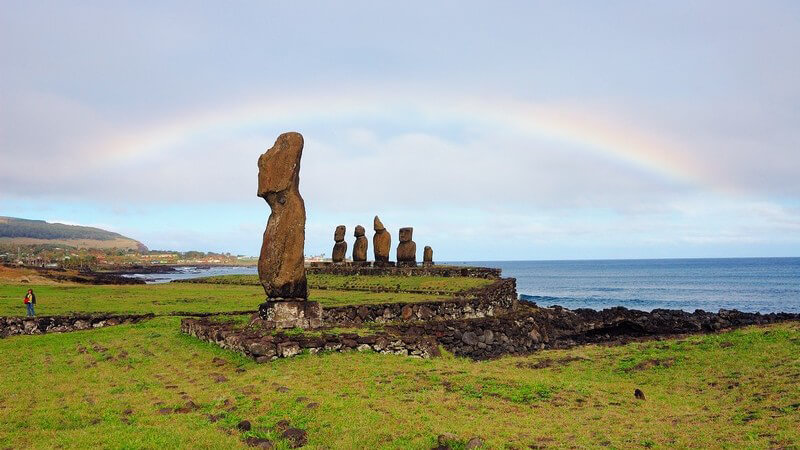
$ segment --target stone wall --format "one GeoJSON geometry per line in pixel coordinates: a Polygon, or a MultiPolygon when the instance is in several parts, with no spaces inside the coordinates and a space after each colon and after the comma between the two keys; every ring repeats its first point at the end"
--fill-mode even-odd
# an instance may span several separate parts
{"type": "Polygon", "coordinates": [[[521,305],[517,311],[505,316],[471,320],[460,320],[392,325],[386,328],[388,332],[407,338],[414,336],[436,336],[437,342],[455,355],[478,359],[494,358],[504,355],[521,355],[548,348],[566,348],[583,344],[607,342],[624,342],[631,339],[661,337],[687,333],[703,333],[750,325],[760,325],[792,320],[800,320],[800,314],[781,313],[773,314],[746,313],[733,310],[722,310],[718,313],[711,313],[698,310],[692,313],[676,310],[654,310],[650,313],[618,307],[599,311],[587,309],[569,310],[562,308],[539,308],[521,305]]]}
{"type": "Polygon", "coordinates": [[[632,339],[657,338],[689,333],[704,333],[751,325],[761,325],[800,319],[800,314],[781,313],[767,314],[722,310],[718,313],[699,311],[692,313],[674,310],[655,310],[649,313],[619,307],[601,311],[521,306],[518,310],[505,316],[445,321],[411,322],[404,324],[386,324],[382,330],[366,335],[352,333],[334,334],[325,332],[309,335],[294,335],[255,329],[238,330],[227,324],[212,321],[206,318],[188,318],[181,321],[182,332],[244,354],[261,363],[282,357],[290,357],[303,352],[365,350],[421,357],[432,357],[440,354],[440,346],[456,355],[478,360],[508,355],[524,355],[543,349],[566,348],[589,343],[624,343],[632,339]]]}
{"type": "Polygon", "coordinates": [[[314,263],[306,269],[308,274],[347,275],[395,276],[427,276],[450,277],[465,277],[495,279],[500,278],[501,270],[496,268],[448,266],[448,265],[408,267],[385,267],[348,263],[339,264],[327,263],[314,263]]]}
{"type": "Polygon", "coordinates": [[[512,278],[504,278],[497,280],[488,286],[472,289],[459,293],[457,297],[451,300],[409,303],[401,303],[331,307],[323,309],[323,321],[326,326],[353,326],[368,322],[386,323],[400,321],[433,321],[480,318],[506,314],[513,311],[517,304],[516,280],[512,278]]]}
{"type": "Polygon", "coordinates": [[[28,335],[50,333],[57,333],[91,329],[115,325],[134,323],[153,318],[155,314],[122,315],[106,314],[93,315],[48,316],[34,317],[0,317],[0,338],[16,335],[28,335]]]}
{"type": "Polygon", "coordinates": [[[306,352],[313,354],[322,351],[373,351],[386,354],[395,354],[423,358],[439,355],[438,347],[434,338],[420,335],[394,336],[387,333],[376,333],[368,335],[361,335],[353,333],[322,333],[310,335],[296,335],[279,332],[270,333],[265,330],[260,331],[235,329],[229,324],[214,322],[208,319],[184,318],[181,322],[181,331],[198,339],[216,344],[223,348],[239,352],[259,362],[265,362],[280,358],[290,357],[306,352]]]}

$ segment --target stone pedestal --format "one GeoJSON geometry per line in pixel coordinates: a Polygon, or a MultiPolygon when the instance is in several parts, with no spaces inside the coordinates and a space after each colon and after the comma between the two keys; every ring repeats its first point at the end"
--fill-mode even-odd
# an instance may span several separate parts
{"type": "Polygon", "coordinates": [[[398,261],[396,266],[399,267],[417,267],[417,262],[415,261],[398,261]]]}
{"type": "Polygon", "coordinates": [[[271,299],[259,306],[258,320],[263,327],[279,329],[296,328],[308,329],[319,328],[323,326],[322,315],[322,308],[318,302],[314,302],[301,299],[271,299]]]}
{"type": "Polygon", "coordinates": [[[372,264],[373,267],[395,267],[395,262],[385,261],[374,261],[372,264]]]}

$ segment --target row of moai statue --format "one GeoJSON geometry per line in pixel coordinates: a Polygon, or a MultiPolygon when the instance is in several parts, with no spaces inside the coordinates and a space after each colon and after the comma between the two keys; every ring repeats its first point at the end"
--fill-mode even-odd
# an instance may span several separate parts
{"type": "MultiPolygon", "coordinates": [[[[375,265],[390,265],[389,256],[391,244],[391,236],[377,216],[375,216],[373,226],[375,233],[373,237],[373,246],[375,265]]],[[[399,229],[399,244],[396,252],[398,266],[412,267],[417,265],[416,254],[416,244],[413,240],[413,227],[405,227],[399,229]]],[[[365,235],[365,228],[360,225],[356,225],[354,235],[356,239],[353,248],[352,259],[355,264],[365,264],[367,261],[368,241],[365,235]]],[[[347,252],[347,243],[345,239],[346,225],[338,225],[334,234],[335,242],[332,253],[332,263],[343,263],[347,252]]],[[[433,252],[431,246],[425,246],[423,253],[423,265],[428,266],[433,265],[433,252]]]]}

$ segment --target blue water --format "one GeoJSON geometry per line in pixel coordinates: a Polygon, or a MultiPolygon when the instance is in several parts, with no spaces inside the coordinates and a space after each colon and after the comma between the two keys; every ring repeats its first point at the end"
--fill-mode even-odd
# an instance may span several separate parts
{"type": "Polygon", "coordinates": [[[720,309],[734,309],[753,312],[800,312],[800,258],[737,258],[729,259],[594,260],[576,261],[507,261],[457,262],[453,263],[502,268],[503,276],[516,278],[518,291],[523,299],[535,302],[541,306],[560,305],[567,308],[585,308],[600,309],[617,306],[649,311],[657,308],[716,311],[720,309]]]}
{"type": "Polygon", "coordinates": [[[123,275],[129,277],[142,279],[149,284],[156,284],[169,282],[173,280],[188,279],[202,277],[224,275],[257,274],[257,268],[254,266],[229,266],[200,268],[190,267],[177,267],[175,272],[152,274],[137,274],[123,275]]]}

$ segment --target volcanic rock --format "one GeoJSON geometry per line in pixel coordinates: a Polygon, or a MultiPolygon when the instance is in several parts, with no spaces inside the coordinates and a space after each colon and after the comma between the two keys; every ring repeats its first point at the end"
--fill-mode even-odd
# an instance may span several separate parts
{"type": "Polygon", "coordinates": [[[296,428],[289,428],[280,435],[289,442],[289,446],[292,448],[298,448],[306,445],[307,441],[307,432],[303,430],[296,428]]]}

